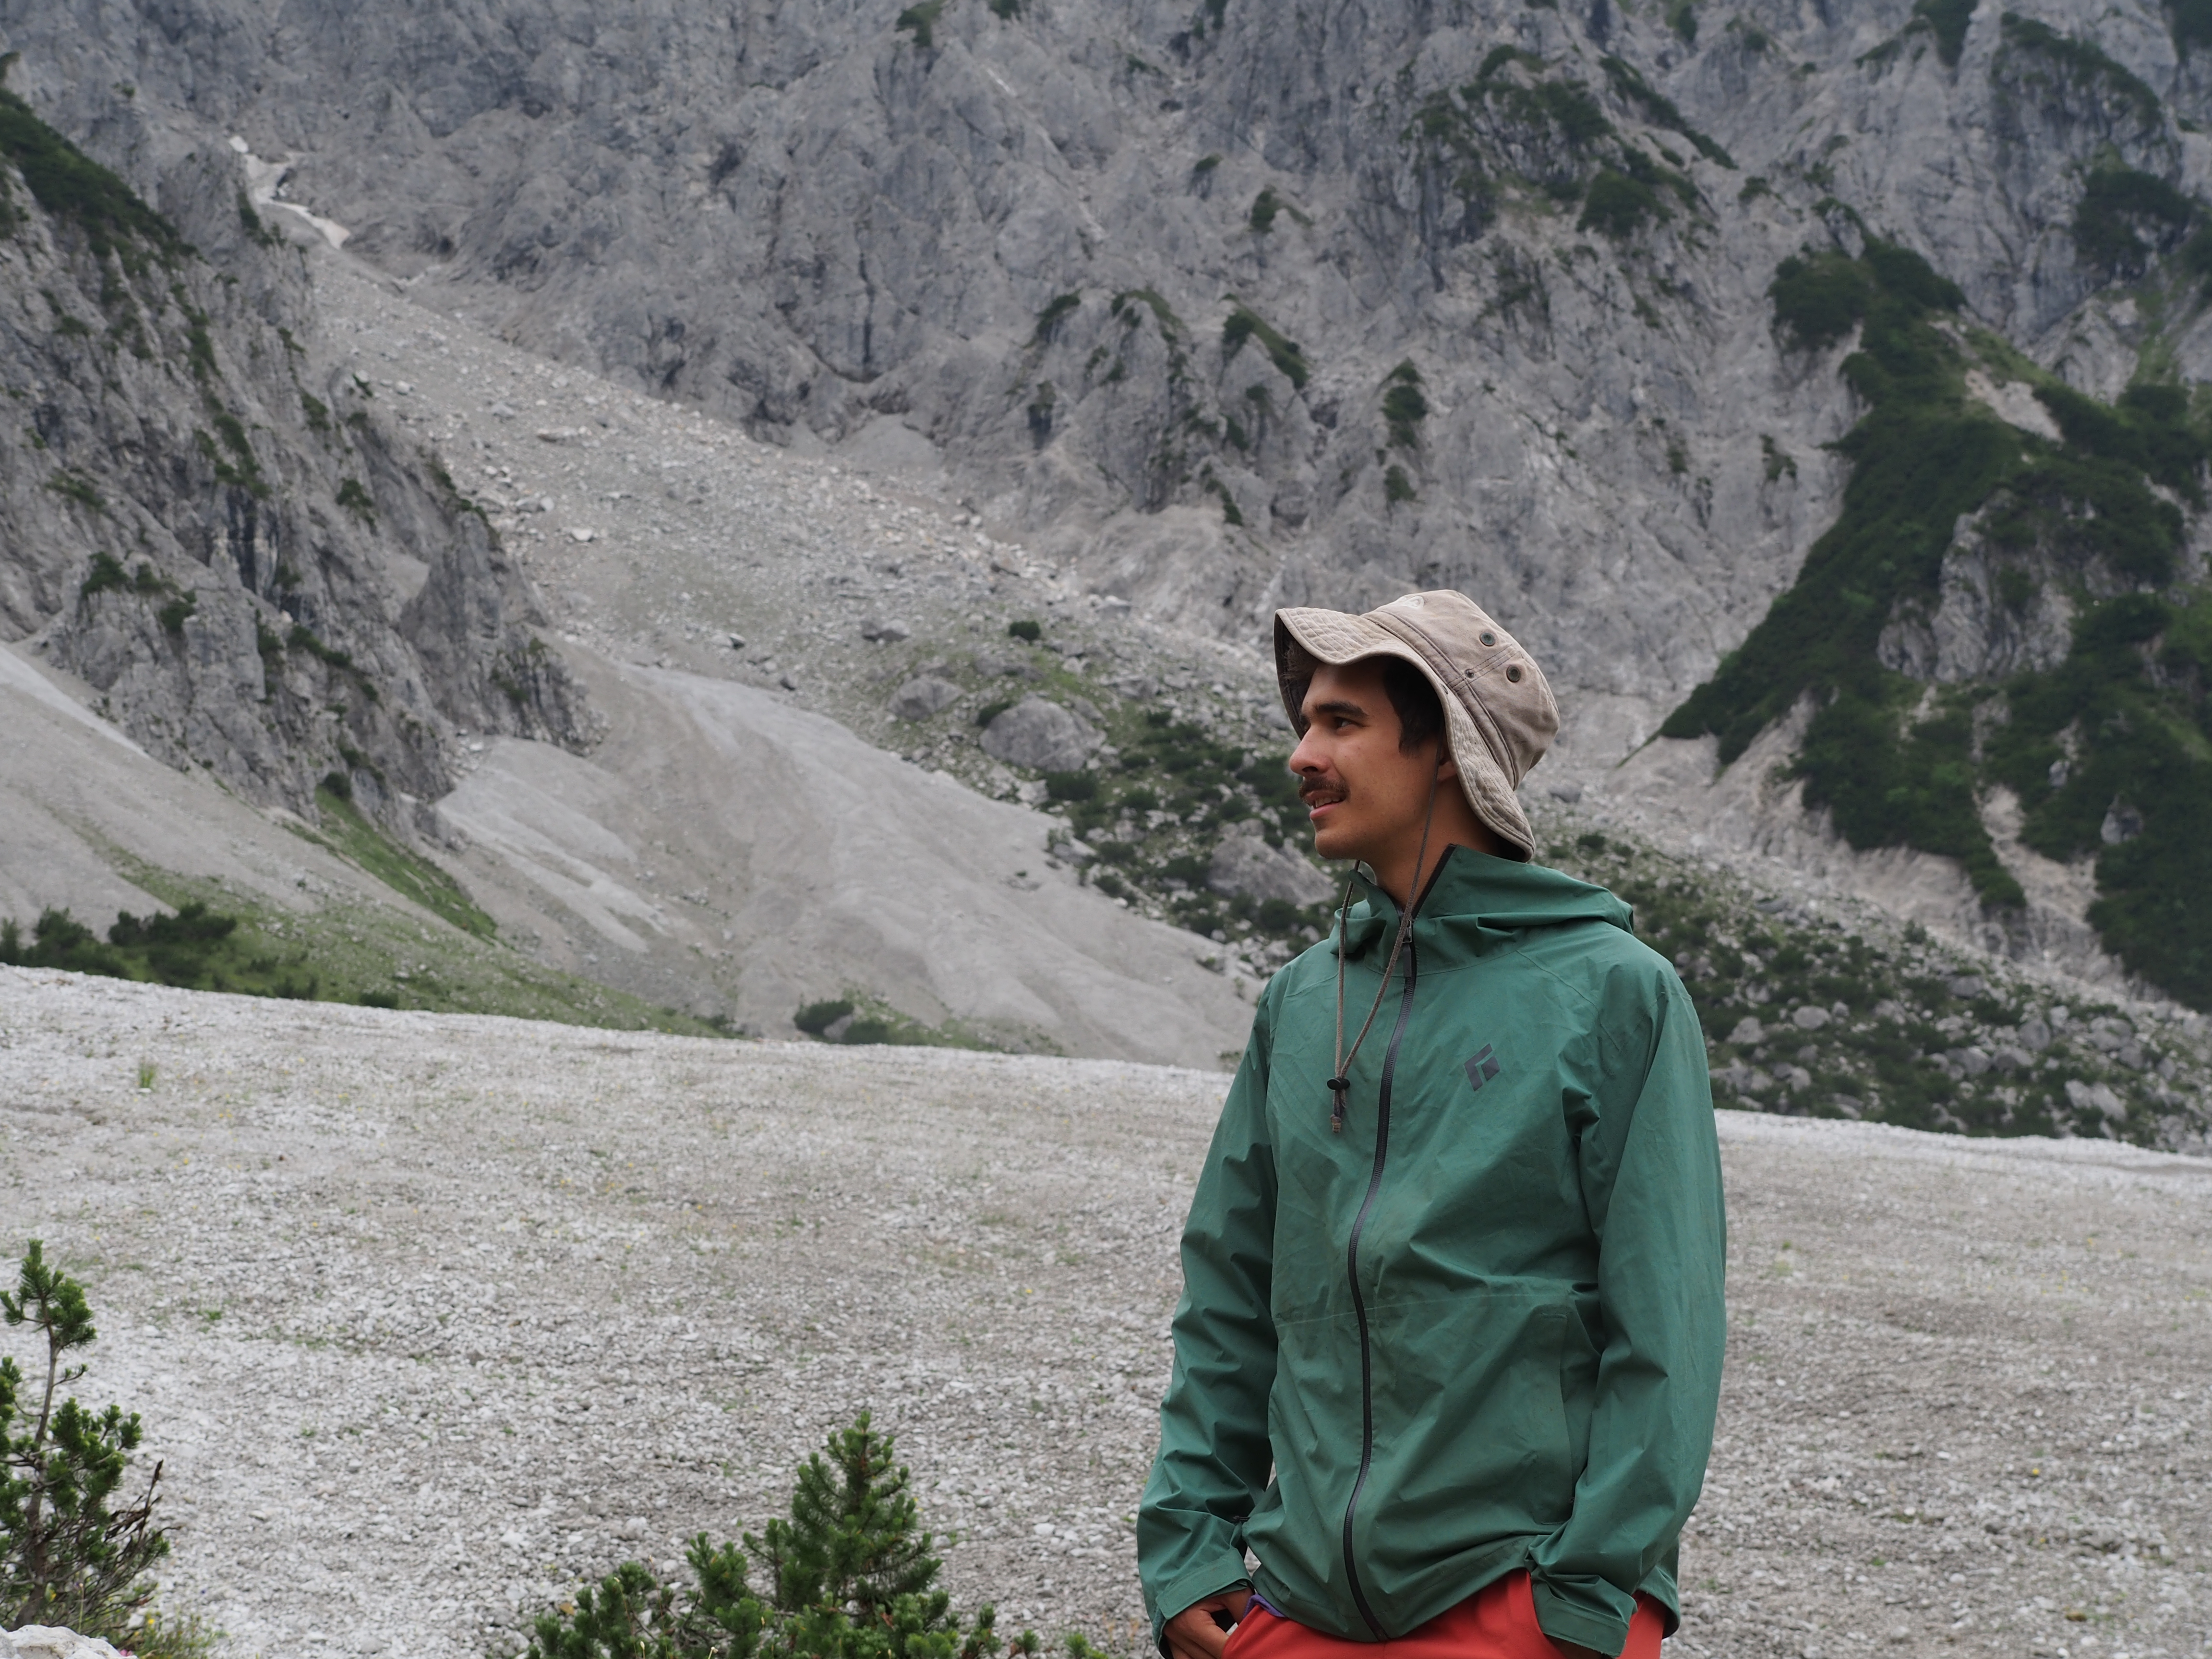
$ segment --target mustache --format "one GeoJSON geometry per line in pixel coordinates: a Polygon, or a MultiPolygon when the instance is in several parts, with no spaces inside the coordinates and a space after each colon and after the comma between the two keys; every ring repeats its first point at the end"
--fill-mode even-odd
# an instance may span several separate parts
{"type": "Polygon", "coordinates": [[[1310,805],[1337,801],[1345,798],[1345,792],[1340,786],[1322,778],[1308,778],[1300,782],[1297,791],[1301,799],[1310,805]]]}

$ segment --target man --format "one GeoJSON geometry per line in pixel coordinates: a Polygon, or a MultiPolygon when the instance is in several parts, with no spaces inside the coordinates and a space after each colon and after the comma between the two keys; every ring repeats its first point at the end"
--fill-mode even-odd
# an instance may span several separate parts
{"type": "Polygon", "coordinates": [[[1696,1012],[1669,965],[1631,935],[1629,908],[1607,891],[1540,866],[1514,789],[1558,728],[1545,678],[1514,640],[1463,595],[1413,594],[1362,617],[1304,608],[1276,614],[1278,678],[1299,741],[1291,760],[1322,856],[1362,862],[1334,931],[1269,983],[1203,1169],[1182,1245],[1186,1290],[1175,1319],[1176,1363],[1138,1527],[1139,1565],[1156,1638],[1169,1658],[1343,1659],[1392,1644],[1404,1659],[1544,1659],[1593,1654],[1653,1659],[1679,1620],[1675,1548],[1710,1455],[1724,1337],[1723,1193],[1703,1040],[1696,1012]]]}

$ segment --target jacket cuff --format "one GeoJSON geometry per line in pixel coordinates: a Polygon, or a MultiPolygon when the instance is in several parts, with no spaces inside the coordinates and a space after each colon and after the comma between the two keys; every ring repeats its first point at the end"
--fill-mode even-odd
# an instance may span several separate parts
{"type": "Polygon", "coordinates": [[[1544,1633],[1554,1642],[1574,1644],[1607,1656],[1620,1656],[1625,1648],[1635,1607],[1634,1597],[1625,1595],[1609,1582],[1590,1577],[1560,1580],[1532,1574],[1532,1589],[1538,1622],[1544,1633]]]}
{"type": "Polygon", "coordinates": [[[1177,1614],[1212,1595],[1236,1589],[1251,1589],[1253,1583],[1240,1564],[1224,1577],[1223,1566],[1191,1569],[1161,1588],[1154,1601],[1153,1636],[1155,1644],[1164,1659],[1170,1654],[1164,1633],[1165,1625],[1177,1614]]]}

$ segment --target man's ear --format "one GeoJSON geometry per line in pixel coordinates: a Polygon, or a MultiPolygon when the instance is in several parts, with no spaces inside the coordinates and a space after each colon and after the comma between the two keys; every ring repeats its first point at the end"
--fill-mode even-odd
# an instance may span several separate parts
{"type": "Polygon", "coordinates": [[[1440,757],[1436,775],[1439,781],[1455,781],[1460,777],[1459,770],[1448,746],[1439,741],[1440,757]]]}

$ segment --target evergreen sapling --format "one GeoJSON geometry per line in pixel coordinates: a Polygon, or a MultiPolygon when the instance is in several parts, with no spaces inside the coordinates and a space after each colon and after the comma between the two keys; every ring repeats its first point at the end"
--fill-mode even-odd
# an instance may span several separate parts
{"type": "Polygon", "coordinates": [[[0,1629],[31,1624],[66,1626],[82,1634],[118,1638],[151,1599],[155,1587],[143,1575],[170,1547],[152,1518],[161,1468],[158,1463],[137,1503],[110,1508],[143,1432],[138,1416],[112,1404],[97,1413],[70,1397],[55,1405],[56,1394],[83,1376],[85,1365],[66,1364],[64,1356],[89,1346],[97,1337],[82,1284],[45,1262],[40,1240],[30,1240],[14,1292],[0,1291],[0,1315],[9,1327],[28,1327],[45,1341],[45,1376],[27,1392],[25,1374],[13,1357],[0,1358],[0,1629]]]}
{"type": "MultiPolygon", "coordinates": [[[[1041,1646],[1033,1632],[1006,1644],[994,1633],[995,1610],[987,1604],[965,1626],[936,1583],[941,1568],[911,1491],[908,1470],[893,1462],[893,1440],[874,1431],[865,1412],[853,1427],[837,1432],[800,1470],[788,1520],[770,1520],[761,1535],[744,1534],[742,1547],[696,1535],[685,1554],[696,1584],[678,1595],[641,1564],[629,1561],[578,1595],[573,1612],[547,1612],[538,1618],[521,1659],[995,1659],[1002,1652],[1032,1659],[1041,1646]],[[756,1563],[766,1581],[757,1593],[749,1577],[756,1563]]],[[[1072,1638],[1072,1659],[1103,1659],[1088,1643],[1072,1638]]]]}

